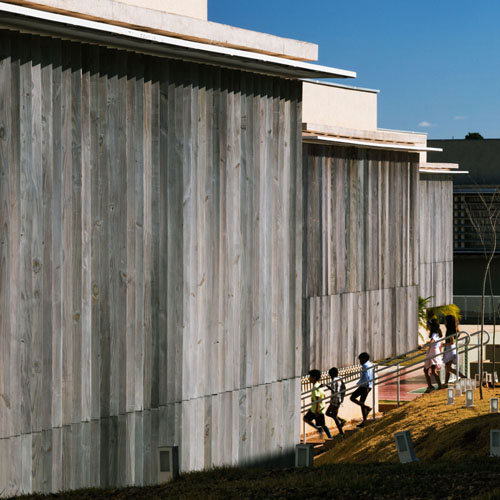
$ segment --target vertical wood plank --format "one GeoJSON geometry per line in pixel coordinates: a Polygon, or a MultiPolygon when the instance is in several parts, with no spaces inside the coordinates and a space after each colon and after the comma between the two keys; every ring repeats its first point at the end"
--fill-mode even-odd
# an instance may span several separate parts
{"type": "MultiPolygon", "coordinates": [[[[93,322],[92,314],[93,306],[92,301],[93,287],[92,264],[92,235],[94,224],[92,213],[92,195],[95,190],[92,180],[92,162],[96,160],[95,123],[92,113],[93,83],[91,74],[94,69],[90,59],[96,52],[92,49],[83,45],[80,54],[81,65],[80,122],[81,144],[80,148],[81,194],[81,248],[80,323],[79,321],[81,339],[80,354],[81,384],[80,390],[81,404],[81,422],[89,422],[92,417],[92,375],[97,375],[94,366],[97,362],[98,357],[93,357],[95,353],[92,330],[93,322]]],[[[82,444],[85,448],[86,455],[84,459],[83,484],[88,484],[90,477],[90,446],[86,439],[89,434],[90,425],[84,424],[82,428],[82,444]]]]}
{"type": "Polygon", "coordinates": [[[72,301],[68,314],[71,318],[71,329],[73,354],[71,368],[73,385],[72,389],[71,414],[71,423],[81,422],[82,416],[82,277],[82,153],[82,83],[81,44],[71,44],[69,65],[71,90],[69,111],[70,115],[71,151],[69,159],[71,166],[68,172],[68,182],[71,186],[71,233],[69,237],[71,244],[72,301]]]}
{"type": "MultiPolygon", "coordinates": [[[[10,361],[11,337],[11,313],[10,304],[11,286],[10,282],[11,262],[10,256],[12,243],[11,238],[10,205],[11,173],[10,152],[12,131],[11,108],[11,68],[12,62],[10,38],[4,32],[0,32],[0,245],[0,309],[2,313],[0,317],[0,349],[1,353],[0,384],[0,394],[4,397],[0,397],[0,438],[8,437],[9,433],[9,425],[11,413],[10,361]]],[[[4,469],[0,482],[0,491],[7,487],[6,467],[4,469]]],[[[7,448],[7,441],[1,443],[2,459],[7,448]]]]}
{"type": "MultiPolygon", "coordinates": [[[[61,130],[62,182],[62,293],[62,407],[62,425],[69,425],[73,419],[73,392],[74,388],[73,371],[73,357],[74,353],[73,344],[73,274],[72,270],[73,256],[72,228],[73,222],[73,203],[72,162],[71,83],[71,46],[63,43],[62,48],[61,105],[61,130]]],[[[63,433],[63,457],[69,453],[70,447],[68,443],[68,430],[63,433]]],[[[66,473],[63,472],[63,488],[69,488],[69,473],[66,468],[66,473]]]]}

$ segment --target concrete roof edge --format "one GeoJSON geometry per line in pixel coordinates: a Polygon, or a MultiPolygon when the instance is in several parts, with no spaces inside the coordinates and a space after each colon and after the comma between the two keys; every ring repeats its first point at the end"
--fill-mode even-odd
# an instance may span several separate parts
{"type": "Polygon", "coordinates": [[[383,129],[366,130],[352,129],[330,125],[303,123],[302,128],[303,132],[308,132],[320,135],[333,136],[358,139],[361,140],[383,141],[399,143],[414,144],[426,144],[426,135],[421,135],[403,132],[383,129]]]}
{"type": "Polygon", "coordinates": [[[421,168],[438,169],[459,169],[460,165],[457,163],[444,163],[432,162],[428,162],[423,164],[422,164],[421,168]]]}
{"type": "Polygon", "coordinates": [[[0,18],[0,25],[11,29],[81,40],[85,42],[133,50],[143,53],[250,71],[271,75],[299,79],[310,77],[319,78],[355,78],[356,72],[334,68],[263,54],[190,41],[99,22],[0,2],[0,10],[3,14],[0,18]]]}
{"type": "Polygon", "coordinates": [[[365,88],[353,86],[340,84],[333,82],[322,81],[311,79],[303,79],[304,82],[309,83],[317,84],[327,86],[335,87],[344,89],[377,94],[380,93],[380,90],[374,89],[365,88]]]}
{"type": "Polygon", "coordinates": [[[425,136],[427,139],[428,133],[426,132],[412,131],[404,130],[390,129],[380,128],[379,126],[378,130],[385,131],[401,133],[408,134],[425,136]]]}
{"type": "Polygon", "coordinates": [[[408,144],[367,140],[362,140],[351,138],[345,138],[329,136],[311,135],[302,135],[303,142],[308,143],[330,145],[342,145],[370,149],[377,149],[407,152],[415,152],[415,153],[431,151],[442,151],[437,148],[429,148],[423,145],[415,144],[408,144]]]}
{"type": "Polygon", "coordinates": [[[23,6],[28,8],[65,15],[148,32],[218,46],[271,55],[288,59],[300,61],[316,61],[318,57],[318,44],[285,38],[185,16],[167,13],[123,3],[118,4],[112,0],[103,0],[84,2],[80,0],[4,0],[4,3],[23,6]]]}
{"type": "Polygon", "coordinates": [[[443,175],[456,175],[467,174],[470,172],[468,171],[458,171],[454,170],[438,169],[433,169],[420,167],[419,172],[423,174],[430,174],[434,175],[438,174],[443,175]]]}

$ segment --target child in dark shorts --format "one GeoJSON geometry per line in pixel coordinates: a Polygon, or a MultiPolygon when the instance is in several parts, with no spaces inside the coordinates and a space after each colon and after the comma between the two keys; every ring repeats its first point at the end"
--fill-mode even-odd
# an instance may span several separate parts
{"type": "Polygon", "coordinates": [[[316,429],[321,437],[322,437],[323,430],[328,438],[332,437],[329,429],[326,425],[325,418],[325,406],[323,401],[325,397],[325,393],[321,388],[320,380],[321,376],[321,371],[314,369],[309,372],[309,379],[313,386],[311,394],[311,407],[304,417],[304,421],[311,426],[316,429]]]}
{"type": "Polygon", "coordinates": [[[339,435],[344,436],[343,427],[346,423],[346,420],[338,416],[338,412],[345,395],[345,385],[339,376],[337,367],[333,367],[328,371],[331,378],[331,382],[328,386],[331,391],[331,395],[330,404],[325,414],[334,420],[339,432],[339,435]]]}
{"type": "Polygon", "coordinates": [[[360,379],[357,384],[357,388],[350,397],[350,400],[361,407],[363,420],[357,427],[363,428],[371,408],[364,403],[373,385],[373,364],[371,363],[369,353],[364,352],[357,356],[362,366],[361,375],[360,379]]]}

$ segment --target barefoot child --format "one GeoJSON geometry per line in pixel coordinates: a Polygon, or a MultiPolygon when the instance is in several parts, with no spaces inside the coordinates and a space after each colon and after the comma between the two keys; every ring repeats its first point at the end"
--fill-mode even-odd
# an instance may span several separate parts
{"type": "Polygon", "coordinates": [[[424,372],[428,386],[425,392],[428,393],[435,390],[431,380],[431,375],[433,375],[440,390],[442,386],[439,375],[439,370],[442,364],[442,360],[440,354],[442,346],[442,336],[438,320],[434,318],[428,322],[429,332],[429,342],[420,347],[422,348],[428,345],[428,348],[424,365],[424,372]]]}
{"type": "Polygon", "coordinates": [[[338,369],[334,366],[328,371],[331,378],[331,382],[328,386],[331,391],[331,395],[330,404],[327,410],[326,415],[332,418],[335,422],[339,432],[339,435],[344,436],[343,427],[347,421],[337,415],[344,398],[346,388],[342,379],[338,375],[338,369]]]}
{"type": "Polygon", "coordinates": [[[364,352],[357,356],[362,366],[362,369],[360,379],[357,384],[357,388],[351,396],[350,400],[361,407],[363,420],[357,427],[363,428],[366,420],[371,408],[364,403],[373,385],[373,364],[371,363],[369,353],[364,352]]]}
{"type": "Polygon", "coordinates": [[[320,380],[321,376],[321,371],[314,369],[309,372],[309,379],[313,386],[311,397],[312,406],[311,407],[304,417],[304,421],[316,429],[321,437],[322,437],[323,430],[328,438],[332,438],[330,431],[325,422],[325,406],[323,401],[325,397],[325,393],[321,388],[320,380]]]}

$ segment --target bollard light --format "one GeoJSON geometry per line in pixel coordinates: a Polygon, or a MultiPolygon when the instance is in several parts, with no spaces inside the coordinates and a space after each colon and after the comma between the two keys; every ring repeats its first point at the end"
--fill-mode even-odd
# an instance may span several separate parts
{"type": "Polygon", "coordinates": [[[415,455],[413,444],[411,439],[411,435],[409,431],[403,431],[394,434],[394,437],[400,461],[400,463],[406,463],[418,461],[418,459],[415,455]]]}
{"type": "Polygon", "coordinates": [[[314,444],[297,444],[295,450],[295,467],[312,467],[314,462],[314,444]]]}
{"type": "Polygon", "coordinates": [[[454,400],[455,390],[452,388],[448,388],[447,391],[447,405],[452,405],[454,404],[454,400]]]}
{"type": "Polygon", "coordinates": [[[499,406],[498,403],[498,398],[491,398],[490,401],[490,412],[494,413],[498,413],[499,406]]]}
{"type": "Polygon", "coordinates": [[[177,446],[170,446],[168,447],[158,447],[158,484],[166,483],[179,476],[179,455],[177,446]]]}
{"type": "Polygon", "coordinates": [[[473,401],[473,390],[469,389],[470,390],[466,390],[465,397],[466,397],[465,406],[468,407],[472,407],[474,406],[473,401]]]}
{"type": "Polygon", "coordinates": [[[496,429],[491,429],[490,432],[490,456],[495,457],[499,457],[500,455],[500,430],[496,429]]]}
{"type": "Polygon", "coordinates": [[[460,384],[457,384],[455,389],[456,393],[457,398],[458,397],[462,396],[462,384],[458,383],[460,384]]]}
{"type": "Polygon", "coordinates": [[[480,381],[480,379],[479,374],[475,374],[474,381],[475,379],[475,388],[479,387],[480,381]]]}

